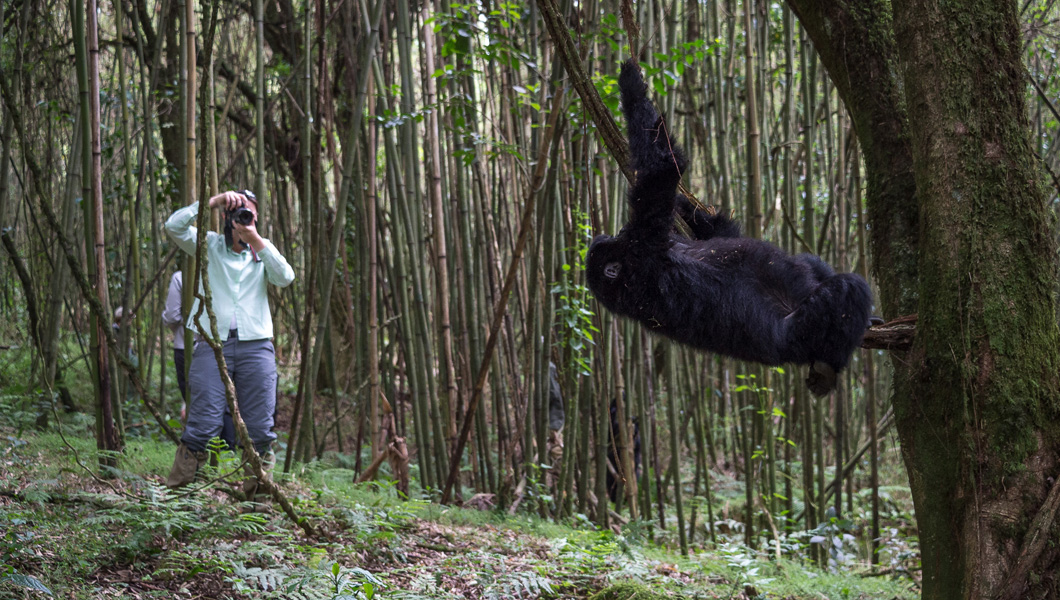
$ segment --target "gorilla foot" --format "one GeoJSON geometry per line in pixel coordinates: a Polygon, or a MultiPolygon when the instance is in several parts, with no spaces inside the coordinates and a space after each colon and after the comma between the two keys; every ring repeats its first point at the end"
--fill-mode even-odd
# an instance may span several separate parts
{"type": "Polygon", "coordinates": [[[837,375],[834,369],[827,364],[819,361],[814,361],[811,366],[806,381],[807,386],[811,392],[816,397],[822,397],[826,395],[835,388],[837,381],[837,375]]]}

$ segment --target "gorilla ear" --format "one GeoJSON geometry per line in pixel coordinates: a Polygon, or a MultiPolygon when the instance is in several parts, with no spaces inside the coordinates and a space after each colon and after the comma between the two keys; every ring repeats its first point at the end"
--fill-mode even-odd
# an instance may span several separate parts
{"type": "Polygon", "coordinates": [[[607,278],[612,280],[617,279],[620,273],[621,269],[621,262],[612,262],[607,264],[604,268],[604,274],[607,278]]]}

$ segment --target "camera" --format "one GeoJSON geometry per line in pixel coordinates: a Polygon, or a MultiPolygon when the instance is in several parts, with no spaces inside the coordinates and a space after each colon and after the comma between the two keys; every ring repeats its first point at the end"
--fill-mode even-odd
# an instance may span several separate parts
{"type": "MultiPolygon", "coordinates": [[[[245,226],[252,224],[255,218],[253,212],[244,206],[230,211],[228,218],[231,222],[245,226]]],[[[249,200],[256,202],[256,196],[251,190],[243,190],[242,194],[249,200]]]]}

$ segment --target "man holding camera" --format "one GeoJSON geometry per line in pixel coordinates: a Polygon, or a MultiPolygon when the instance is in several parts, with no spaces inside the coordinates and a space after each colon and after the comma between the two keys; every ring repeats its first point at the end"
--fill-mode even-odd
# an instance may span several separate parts
{"type": "MultiPolygon", "coordinates": [[[[257,452],[266,458],[276,436],[273,432],[277,377],[273,343],[273,327],[266,288],[267,282],[282,288],[290,285],[295,277],[293,269],[272,243],[260,236],[257,230],[257,199],[249,190],[242,192],[228,191],[210,198],[209,207],[223,209],[225,217],[225,233],[207,232],[205,240],[213,308],[219,331],[211,331],[208,314],[204,309],[199,322],[202,328],[224,344],[225,360],[236,390],[241,415],[257,452]]],[[[186,424],[166,486],[177,487],[193,482],[196,472],[207,460],[206,448],[209,441],[220,433],[227,404],[224,389],[213,349],[201,340],[195,344],[188,380],[190,397],[186,424]]],[[[183,251],[194,255],[198,230],[194,225],[199,209],[199,203],[175,211],[165,224],[166,232],[183,251]]],[[[198,332],[194,319],[201,301],[196,299],[186,326],[198,332]]],[[[245,490],[251,496],[257,483],[251,481],[245,490]]]]}

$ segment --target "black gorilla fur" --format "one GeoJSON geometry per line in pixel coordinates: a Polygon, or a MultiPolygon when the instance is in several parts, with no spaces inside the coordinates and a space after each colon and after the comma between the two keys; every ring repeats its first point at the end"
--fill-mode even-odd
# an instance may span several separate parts
{"type": "Polygon", "coordinates": [[[617,236],[598,235],[590,245],[586,268],[589,287],[601,304],[616,314],[637,320],[654,332],[693,347],[767,365],[792,363],[812,365],[806,382],[814,395],[824,395],[835,387],[836,373],[846,366],[853,351],[858,348],[869,322],[872,300],[868,284],[856,274],[836,274],[825,262],[810,253],[791,256],[767,242],[740,236],[739,226],[725,215],[700,211],[675,190],[688,163],[682,151],[672,143],[664,124],[646,94],[647,89],[637,65],[631,61],[622,65],[619,84],[636,182],[630,189],[631,218],[617,236]],[[694,241],[673,233],[674,210],[688,222],[694,241]]]}

